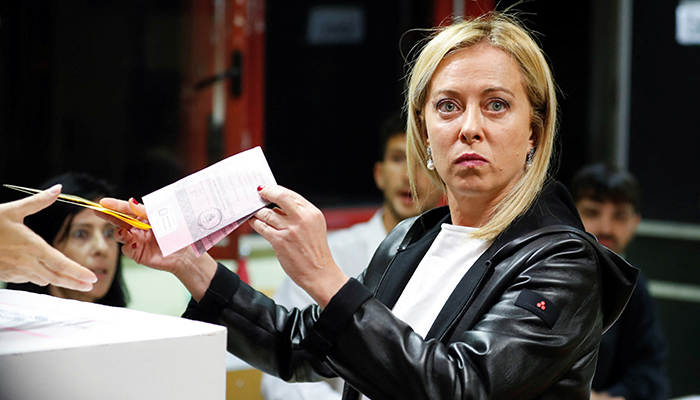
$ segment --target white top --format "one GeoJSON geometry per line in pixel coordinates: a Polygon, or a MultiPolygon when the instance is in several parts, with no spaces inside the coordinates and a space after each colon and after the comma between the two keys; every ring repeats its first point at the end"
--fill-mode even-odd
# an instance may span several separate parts
{"type": "MultiPolygon", "coordinates": [[[[361,274],[368,265],[376,249],[385,237],[387,233],[382,220],[383,212],[380,208],[369,221],[356,224],[348,228],[328,233],[328,241],[331,252],[336,263],[347,276],[356,277],[361,274]]],[[[339,378],[331,379],[325,382],[305,383],[287,383],[273,376],[263,374],[261,382],[261,393],[265,400],[339,400],[342,396],[343,381],[339,378]]],[[[274,294],[273,299],[279,304],[289,308],[294,307],[302,308],[314,302],[309,295],[287,277],[274,294]]]]}
{"type": "Polygon", "coordinates": [[[470,238],[470,234],[478,229],[474,228],[443,224],[440,232],[418,266],[402,293],[393,309],[393,313],[399,318],[410,325],[415,332],[425,337],[439,313],[457,285],[474,263],[490,245],[491,241],[470,238]]]}
{"type": "MultiPolygon", "coordinates": [[[[448,224],[442,224],[440,232],[419,264],[394,307],[393,312],[398,318],[409,324],[414,331],[424,337],[426,336],[439,313],[457,285],[474,263],[493,242],[468,237],[478,228],[465,227],[448,224]]],[[[368,400],[366,396],[361,396],[361,400],[368,400]]]]}

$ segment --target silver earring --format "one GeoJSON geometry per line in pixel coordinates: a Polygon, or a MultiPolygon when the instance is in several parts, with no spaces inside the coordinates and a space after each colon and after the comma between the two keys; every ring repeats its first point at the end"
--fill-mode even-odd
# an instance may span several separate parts
{"type": "Polygon", "coordinates": [[[536,148],[533,148],[531,149],[530,149],[526,157],[526,167],[529,167],[532,163],[536,148]]]}
{"type": "Polygon", "coordinates": [[[427,147],[428,161],[427,159],[426,165],[427,169],[433,171],[431,170],[435,170],[435,165],[432,156],[432,152],[430,147],[427,147]]]}

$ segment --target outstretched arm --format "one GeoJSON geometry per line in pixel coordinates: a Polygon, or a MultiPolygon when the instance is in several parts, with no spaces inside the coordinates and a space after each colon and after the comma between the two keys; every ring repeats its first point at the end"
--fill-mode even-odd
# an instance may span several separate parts
{"type": "Polygon", "coordinates": [[[97,281],[96,275],[88,269],[81,266],[47,243],[23,223],[24,218],[45,208],[55,202],[61,191],[61,185],[55,185],[49,189],[21,200],[0,204],[0,280],[13,283],[31,282],[43,286],[50,284],[75,290],[86,291],[92,290],[92,284],[97,281]]]}

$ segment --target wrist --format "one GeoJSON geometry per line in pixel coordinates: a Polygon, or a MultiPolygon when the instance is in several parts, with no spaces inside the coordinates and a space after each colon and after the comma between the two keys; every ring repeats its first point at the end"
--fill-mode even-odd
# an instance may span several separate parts
{"type": "Polygon", "coordinates": [[[199,302],[206,292],[209,287],[217,269],[217,263],[207,252],[198,258],[192,252],[188,252],[188,257],[183,257],[183,261],[177,271],[173,273],[183,284],[191,294],[195,301],[199,302]]]}
{"type": "Polygon", "coordinates": [[[320,279],[315,280],[314,284],[307,286],[306,292],[313,298],[323,310],[331,300],[350,279],[338,268],[331,274],[329,274],[320,279]]]}

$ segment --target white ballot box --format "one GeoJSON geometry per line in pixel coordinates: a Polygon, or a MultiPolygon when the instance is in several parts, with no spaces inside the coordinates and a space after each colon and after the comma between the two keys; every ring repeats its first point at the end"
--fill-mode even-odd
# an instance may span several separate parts
{"type": "Polygon", "coordinates": [[[226,395],[226,329],[221,326],[175,317],[58,298],[19,291],[0,290],[0,400],[48,399],[95,400],[120,399],[129,400],[152,399],[224,400],[226,395]]]}

